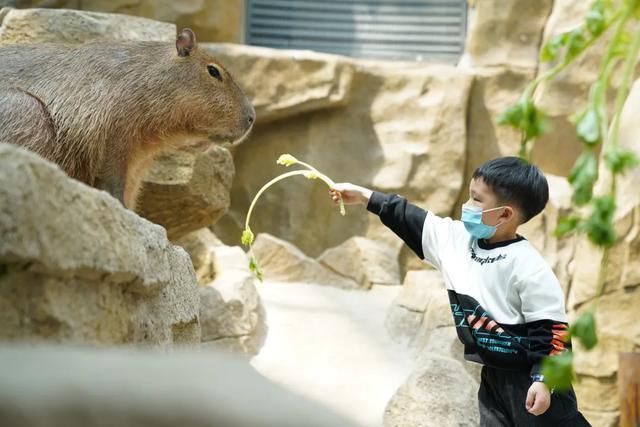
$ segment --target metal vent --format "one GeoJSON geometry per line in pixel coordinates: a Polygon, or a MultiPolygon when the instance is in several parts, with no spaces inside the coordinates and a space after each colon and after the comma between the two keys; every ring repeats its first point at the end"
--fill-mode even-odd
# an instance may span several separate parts
{"type": "Polygon", "coordinates": [[[454,62],[461,56],[464,46],[466,27],[466,0],[286,0],[247,0],[247,29],[246,40],[248,44],[278,48],[299,49],[308,49],[357,57],[414,60],[436,59],[454,62]]]}

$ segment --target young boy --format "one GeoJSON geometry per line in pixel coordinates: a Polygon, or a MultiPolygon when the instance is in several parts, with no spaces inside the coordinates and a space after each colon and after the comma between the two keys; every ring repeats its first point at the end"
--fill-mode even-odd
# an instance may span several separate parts
{"type": "Polygon", "coordinates": [[[341,196],[345,204],[366,204],[368,210],[378,215],[383,223],[398,235],[421,258],[441,271],[445,281],[458,336],[464,345],[464,359],[483,364],[478,395],[481,426],[586,426],[590,425],[579,411],[573,390],[553,393],[548,389],[540,372],[542,358],[563,352],[570,345],[563,342],[567,332],[567,319],[561,287],[550,267],[525,238],[517,234],[518,227],[542,211],[548,200],[548,185],[545,177],[537,167],[515,157],[504,157],[486,162],[474,172],[469,188],[469,200],[463,205],[461,221],[439,217],[407,202],[404,198],[394,194],[387,195],[348,183],[336,184],[330,193],[335,202],[341,196]]]}

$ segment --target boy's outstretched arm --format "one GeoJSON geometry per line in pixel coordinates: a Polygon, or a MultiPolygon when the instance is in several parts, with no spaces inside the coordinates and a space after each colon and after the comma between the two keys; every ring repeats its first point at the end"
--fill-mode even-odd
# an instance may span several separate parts
{"type": "Polygon", "coordinates": [[[367,188],[348,183],[338,183],[329,191],[334,202],[338,203],[340,195],[345,204],[351,205],[356,204],[365,205],[369,211],[379,216],[382,222],[405,242],[421,259],[425,259],[422,243],[422,236],[427,212],[420,208],[410,203],[405,199],[395,194],[385,194],[373,191],[367,188]]]}

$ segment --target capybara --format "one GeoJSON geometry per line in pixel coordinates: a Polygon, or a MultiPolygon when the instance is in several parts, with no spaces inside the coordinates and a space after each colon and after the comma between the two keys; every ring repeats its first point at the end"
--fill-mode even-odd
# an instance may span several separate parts
{"type": "Polygon", "coordinates": [[[192,145],[206,145],[207,141],[238,142],[248,134],[255,120],[254,108],[232,77],[214,57],[198,47],[195,34],[189,29],[183,29],[175,43],[153,42],[95,42],[77,45],[35,44],[8,45],[0,48],[0,141],[20,145],[57,164],[71,177],[108,192],[133,210],[143,175],[157,153],[192,145]]]}

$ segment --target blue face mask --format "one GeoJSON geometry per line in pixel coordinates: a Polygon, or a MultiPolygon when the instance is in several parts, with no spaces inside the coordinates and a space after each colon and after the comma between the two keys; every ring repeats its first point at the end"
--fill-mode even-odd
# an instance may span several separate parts
{"type": "Polygon", "coordinates": [[[493,226],[482,223],[482,213],[504,208],[503,207],[499,207],[486,210],[483,211],[481,207],[465,204],[462,207],[461,221],[463,222],[466,229],[472,236],[478,239],[487,239],[492,238],[500,224],[493,226]]]}

